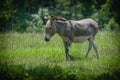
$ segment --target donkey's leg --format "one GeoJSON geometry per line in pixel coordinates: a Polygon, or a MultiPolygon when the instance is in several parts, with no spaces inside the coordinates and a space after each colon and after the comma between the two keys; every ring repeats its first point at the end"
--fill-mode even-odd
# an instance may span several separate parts
{"type": "Polygon", "coordinates": [[[70,57],[71,61],[73,58],[70,54],[69,51],[70,45],[71,47],[72,42],[68,41],[64,41],[65,51],[66,55],[66,59],[67,61],[70,57]]]}
{"type": "Polygon", "coordinates": [[[98,59],[99,57],[98,50],[98,46],[96,45],[94,41],[93,42],[93,46],[95,50],[97,57],[98,59]]]}
{"type": "Polygon", "coordinates": [[[87,58],[88,55],[91,50],[91,49],[93,45],[93,39],[91,38],[87,41],[89,41],[89,46],[85,57],[87,58]]]}

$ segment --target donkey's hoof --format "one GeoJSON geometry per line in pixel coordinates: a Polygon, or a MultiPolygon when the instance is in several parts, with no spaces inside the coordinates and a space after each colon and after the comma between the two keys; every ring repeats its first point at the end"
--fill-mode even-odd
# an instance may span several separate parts
{"type": "Polygon", "coordinates": [[[84,57],[87,58],[87,55],[84,57]]]}
{"type": "Polygon", "coordinates": [[[97,60],[98,59],[101,57],[97,56],[97,60]]]}
{"type": "Polygon", "coordinates": [[[71,61],[75,60],[74,57],[70,57],[70,60],[73,60],[71,61]]]}
{"type": "Polygon", "coordinates": [[[72,57],[66,58],[66,61],[70,61],[69,60],[73,61],[75,59],[72,57]]]}

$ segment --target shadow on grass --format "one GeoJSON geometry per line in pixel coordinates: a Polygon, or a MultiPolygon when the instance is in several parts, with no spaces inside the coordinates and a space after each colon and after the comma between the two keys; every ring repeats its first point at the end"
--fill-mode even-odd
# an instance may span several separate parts
{"type": "Polygon", "coordinates": [[[64,69],[57,65],[50,67],[52,66],[45,65],[41,65],[38,67],[27,69],[26,70],[24,65],[7,65],[6,63],[2,63],[1,65],[0,63],[0,80],[119,80],[120,76],[120,70],[116,70],[112,72],[108,73],[103,73],[97,76],[93,75],[87,75],[87,79],[86,76],[85,72],[84,74],[80,73],[76,73],[75,71],[67,69],[64,69]]]}
{"type": "Polygon", "coordinates": [[[73,56],[73,61],[81,61],[90,60],[91,61],[93,59],[98,60],[100,59],[95,56],[92,57],[88,56],[87,58],[84,56],[73,56]]]}
{"type": "Polygon", "coordinates": [[[120,80],[120,70],[115,70],[110,73],[104,73],[100,75],[95,78],[97,80],[120,80]]]}
{"type": "Polygon", "coordinates": [[[0,64],[0,80],[77,80],[75,79],[76,77],[77,76],[73,73],[70,72],[72,71],[65,71],[67,70],[60,68],[62,67],[55,65],[57,66],[50,67],[46,65],[47,66],[43,65],[35,68],[31,68],[26,70],[24,65],[7,65],[6,63],[4,64],[0,64]]]}

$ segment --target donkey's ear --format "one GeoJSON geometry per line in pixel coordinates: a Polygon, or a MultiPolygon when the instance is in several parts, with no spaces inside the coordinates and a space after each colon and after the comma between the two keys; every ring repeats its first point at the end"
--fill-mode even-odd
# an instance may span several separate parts
{"type": "Polygon", "coordinates": [[[48,21],[49,17],[48,19],[48,16],[44,16],[44,20],[47,21],[48,21]]]}

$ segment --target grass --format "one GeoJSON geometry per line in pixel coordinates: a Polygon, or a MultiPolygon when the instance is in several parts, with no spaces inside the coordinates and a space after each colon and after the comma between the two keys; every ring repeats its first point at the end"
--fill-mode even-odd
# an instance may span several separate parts
{"type": "Polygon", "coordinates": [[[0,75],[3,75],[0,80],[8,80],[6,79],[13,80],[50,80],[48,79],[55,80],[118,80],[120,77],[120,63],[119,65],[120,57],[120,48],[119,50],[120,44],[120,37],[119,39],[120,34],[119,32],[111,31],[99,31],[99,32],[96,37],[96,42],[99,48],[100,59],[97,59],[96,56],[94,49],[92,49],[92,50],[88,56],[88,58],[85,58],[85,54],[87,50],[88,45],[88,41],[82,44],[73,44],[71,48],[70,49],[71,54],[74,56],[75,60],[73,61],[66,61],[65,57],[64,48],[61,38],[57,35],[53,36],[53,37],[50,42],[45,42],[44,39],[44,33],[6,33],[0,34],[0,75]]]}

